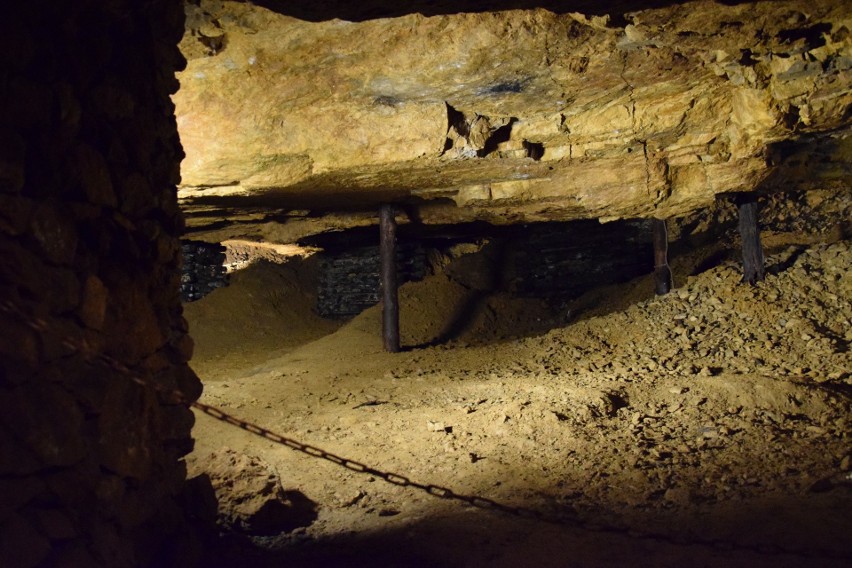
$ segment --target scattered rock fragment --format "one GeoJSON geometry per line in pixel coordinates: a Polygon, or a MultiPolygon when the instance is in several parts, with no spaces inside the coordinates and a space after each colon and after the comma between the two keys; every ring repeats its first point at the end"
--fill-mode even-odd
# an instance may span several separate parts
{"type": "Polygon", "coordinates": [[[209,477],[218,501],[218,523],[225,528],[254,535],[270,535],[291,531],[297,527],[309,525],[316,517],[315,505],[298,491],[285,492],[277,473],[270,465],[260,458],[239,453],[231,449],[226,448],[210,454],[204,462],[204,471],[209,477]]]}
{"type": "Polygon", "coordinates": [[[447,426],[444,422],[438,421],[427,421],[427,429],[432,432],[451,433],[452,431],[452,426],[447,426]]]}

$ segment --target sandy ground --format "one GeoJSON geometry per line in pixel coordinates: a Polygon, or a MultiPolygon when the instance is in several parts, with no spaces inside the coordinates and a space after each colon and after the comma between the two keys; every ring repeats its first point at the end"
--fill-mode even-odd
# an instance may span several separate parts
{"type": "Polygon", "coordinates": [[[204,472],[209,454],[228,448],[260,458],[278,472],[287,491],[297,491],[315,504],[317,519],[310,525],[273,537],[228,536],[207,561],[212,566],[773,566],[848,566],[852,555],[851,432],[852,248],[848,241],[797,245],[792,237],[768,235],[770,275],[756,287],[740,285],[737,262],[723,259],[698,274],[687,276],[704,256],[674,259],[676,290],[665,297],[652,297],[649,278],[594,292],[574,303],[570,313],[551,313],[542,302],[479,293],[440,273],[401,289],[403,354],[382,353],[378,306],[345,323],[323,321],[311,312],[311,259],[280,266],[263,264],[235,273],[231,285],[186,308],[197,346],[194,367],[206,384],[202,401],[283,435],[412,480],[534,511],[564,524],[514,516],[431,495],[297,452],[197,413],[196,450],[188,459],[191,474],[204,472]],[[695,544],[718,539],[730,544],[713,546],[695,544]]]}

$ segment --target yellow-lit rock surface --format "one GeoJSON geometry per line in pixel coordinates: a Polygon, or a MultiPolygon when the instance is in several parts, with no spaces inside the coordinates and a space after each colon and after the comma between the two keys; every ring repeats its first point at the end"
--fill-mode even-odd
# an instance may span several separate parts
{"type": "Polygon", "coordinates": [[[614,25],[608,17],[572,13],[558,14],[542,9],[426,16],[416,14],[357,22],[337,20],[307,22],[246,3],[205,1],[187,5],[187,31],[181,46],[188,60],[175,101],[178,125],[185,151],[180,192],[190,227],[211,238],[240,235],[286,241],[314,232],[374,222],[370,209],[383,200],[408,204],[426,224],[482,219],[497,223],[560,219],[677,216],[708,205],[721,193],[849,185],[852,153],[852,11],[836,0],[785,1],[735,5],[695,2],[626,14],[626,25],[614,25]]]}

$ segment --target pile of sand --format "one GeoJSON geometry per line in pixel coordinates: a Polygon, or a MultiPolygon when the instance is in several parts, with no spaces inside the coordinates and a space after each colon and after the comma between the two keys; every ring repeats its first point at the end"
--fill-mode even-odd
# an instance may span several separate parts
{"type": "Polygon", "coordinates": [[[312,257],[305,259],[296,258],[282,264],[260,261],[232,274],[229,286],[216,290],[200,300],[184,305],[184,315],[190,325],[190,333],[195,342],[195,354],[191,365],[205,381],[215,380],[233,373],[235,369],[246,369],[261,360],[288,352],[294,348],[327,335],[339,327],[340,322],[320,318],[314,311],[316,288],[316,260],[312,257]]]}

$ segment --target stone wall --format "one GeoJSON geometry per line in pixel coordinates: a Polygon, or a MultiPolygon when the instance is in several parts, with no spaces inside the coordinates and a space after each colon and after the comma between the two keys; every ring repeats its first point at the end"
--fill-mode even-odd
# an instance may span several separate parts
{"type": "MultiPolygon", "coordinates": [[[[379,302],[381,293],[380,282],[381,260],[379,246],[361,246],[322,254],[317,294],[317,313],[323,317],[333,318],[354,316],[379,302]]],[[[416,244],[401,242],[397,248],[398,281],[400,285],[406,282],[421,280],[427,272],[426,259],[426,250],[416,244]]],[[[341,240],[346,240],[345,235],[341,235],[341,240]]]]}
{"type": "MultiPolygon", "coordinates": [[[[652,226],[648,220],[625,220],[602,224],[596,221],[583,220],[570,222],[540,223],[510,227],[458,226],[449,229],[443,238],[437,232],[400,237],[398,248],[399,283],[421,280],[429,270],[430,259],[443,258],[447,266],[430,268],[443,270],[454,280],[468,288],[484,291],[509,292],[518,296],[545,299],[558,306],[597,287],[623,282],[651,272],[653,268],[652,226]],[[455,246],[467,243],[468,254],[452,251],[455,246]]],[[[380,301],[379,273],[380,263],[378,245],[350,246],[364,237],[365,231],[356,229],[309,239],[326,249],[321,258],[316,311],[325,318],[351,317],[380,301]]]]}
{"type": "Polygon", "coordinates": [[[653,271],[652,231],[650,222],[643,220],[627,220],[601,224],[596,221],[584,220],[566,223],[545,223],[530,226],[514,248],[513,261],[514,275],[509,287],[519,295],[549,299],[558,302],[570,300],[598,287],[624,282],[653,271]]]}
{"type": "Polygon", "coordinates": [[[185,302],[195,301],[202,298],[214,290],[227,285],[226,267],[224,265],[226,257],[226,247],[221,245],[188,240],[183,240],[181,246],[183,261],[181,281],[181,299],[185,302]]]}
{"type": "Polygon", "coordinates": [[[192,349],[179,298],[181,217],[175,191],[182,155],[170,95],[179,88],[174,73],[185,64],[176,47],[183,30],[182,3],[176,0],[29,0],[5,6],[0,26],[0,399],[0,567],[166,565],[182,539],[183,515],[176,498],[186,474],[181,458],[191,449],[192,414],[185,404],[134,382],[114,365],[94,362],[105,355],[152,384],[179,390],[191,401],[200,395],[200,382],[187,365],[192,349]]]}

